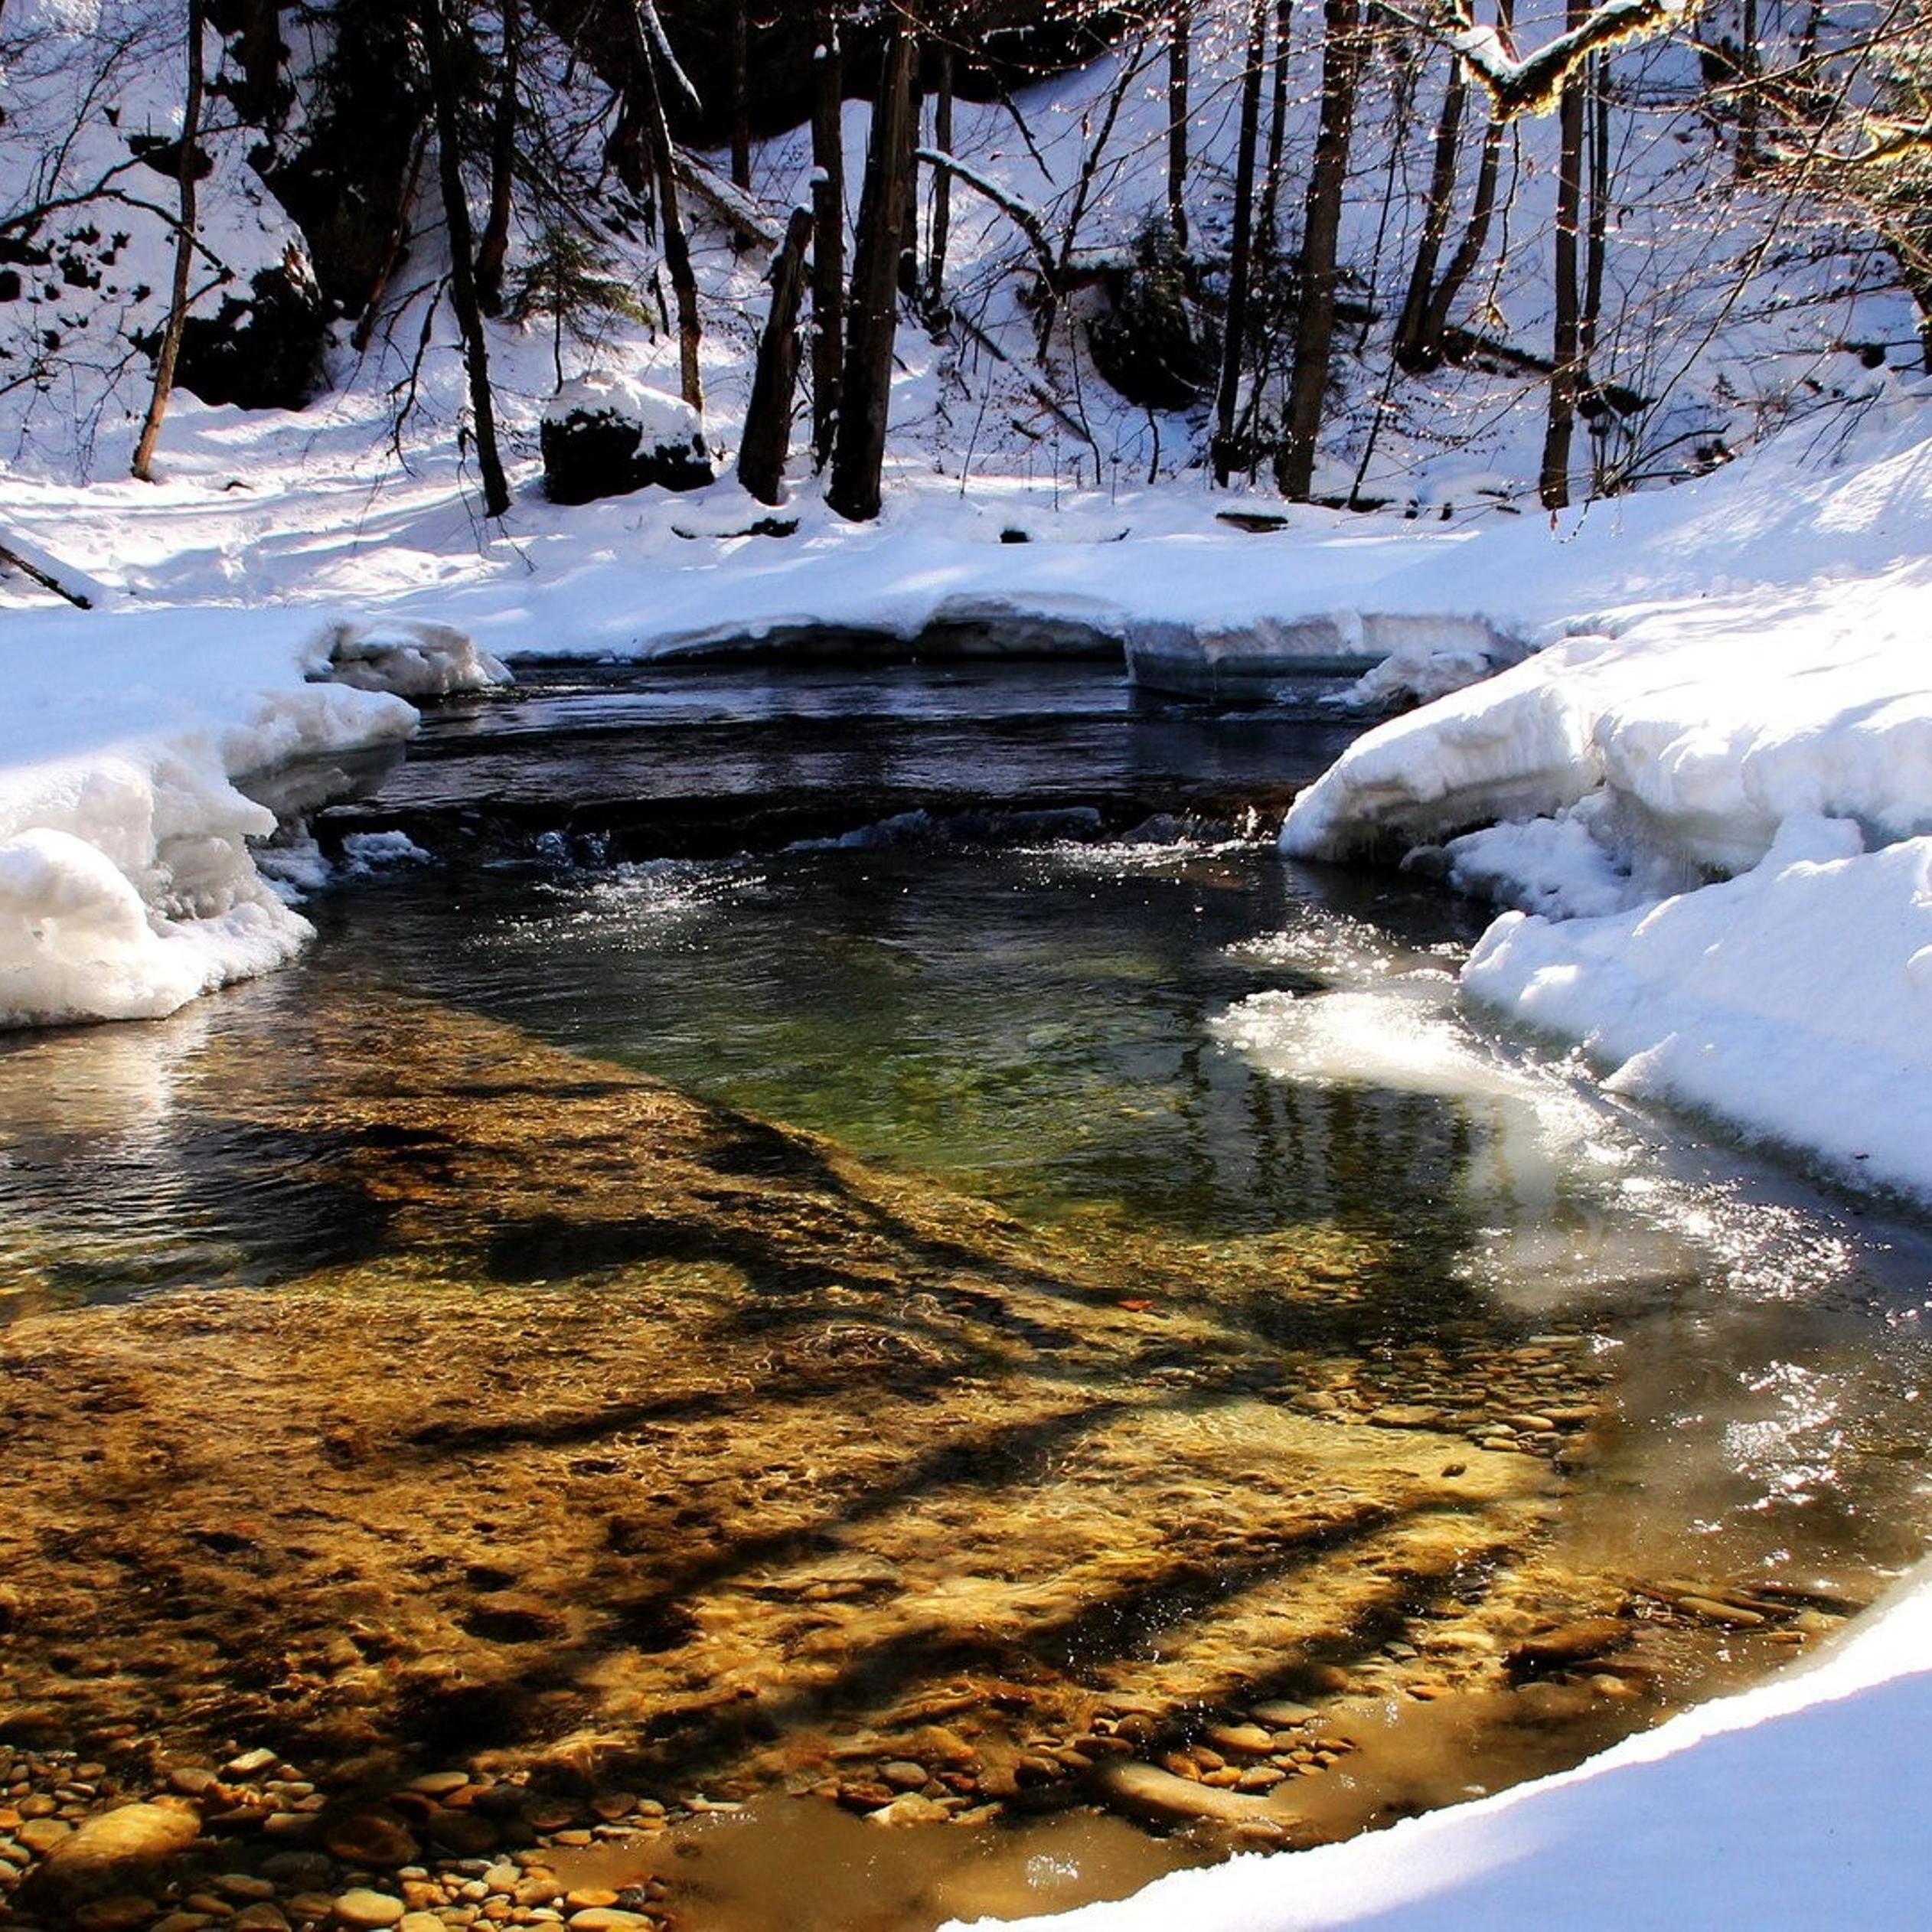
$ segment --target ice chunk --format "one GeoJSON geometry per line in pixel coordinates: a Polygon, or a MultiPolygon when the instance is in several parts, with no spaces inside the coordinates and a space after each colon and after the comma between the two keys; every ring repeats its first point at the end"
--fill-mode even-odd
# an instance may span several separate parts
{"type": "Polygon", "coordinates": [[[378,622],[344,619],[329,627],[324,640],[329,677],[354,688],[411,699],[438,698],[504,685],[514,681],[507,667],[462,631],[448,625],[419,621],[389,620],[378,622]]]}

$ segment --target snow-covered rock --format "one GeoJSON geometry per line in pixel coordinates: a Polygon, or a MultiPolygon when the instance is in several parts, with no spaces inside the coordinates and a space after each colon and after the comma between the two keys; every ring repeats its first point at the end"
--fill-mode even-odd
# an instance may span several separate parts
{"type": "Polygon", "coordinates": [[[553,502],[573,506],[657,485],[675,492],[698,488],[714,481],[715,474],[699,413],[680,398],[612,370],[597,370],[565,383],[544,410],[540,434],[547,494],[553,502]]]}
{"type": "Polygon", "coordinates": [[[439,698],[506,685],[514,681],[511,672],[498,658],[478,648],[467,634],[446,625],[410,620],[368,621],[343,619],[331,625],[325,635],[328,677],[352,687],[413,700],[439,698]]]}

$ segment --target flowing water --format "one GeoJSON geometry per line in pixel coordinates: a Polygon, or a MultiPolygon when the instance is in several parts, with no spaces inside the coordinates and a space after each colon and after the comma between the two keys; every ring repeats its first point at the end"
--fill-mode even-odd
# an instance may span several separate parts
{"type": "Polygon", "coordinates": [[[9,1725],[269,1738],[327,1788],[436,1770],[646,1793],[648,1816],[543,1841],[569,1883],[609,1885],[690,1927],[903,1926],[1101,1897],[1241,1843],[1311,1842],[1546,1769],[1803,1652],[1925,1545],[1927,1231],[1594,1092],[1578,1071],[1470,1020],[1453,990],[1473,915],[1411,880],[1291,866],[1256,832],[1346,735],[1317,705],[1253,717],[1134,709],[1104,671],[560,673],[517,700],[449,714],[378,800],[331,815],[348,875],[311,906],[322,938],[303,966],[162,1025],[41,1038],[0,1050],[0,1291],[21,1415],[5,1554],[49,1633],[10,1659],[9,1725]],[[74,1477],[60,1534],[28,1521],[54,1467],[74,1477]],[[101,1604],[165,1570],[160,1597],[101,1604]]]}

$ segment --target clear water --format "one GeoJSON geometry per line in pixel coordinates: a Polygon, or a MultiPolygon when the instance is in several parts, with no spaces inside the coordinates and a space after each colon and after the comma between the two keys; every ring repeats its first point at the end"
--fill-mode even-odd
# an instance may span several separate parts
{"type": "MultiPolygon", "coordinates": [[[[202,1070],[237,1053],[272,1066],[321,1010],[469,1016],[589,1063],[636,1070],[722,1105],[814,1131],[880,1165],[993,1202],[1020,1225],[1092,1255],[1199,1273],[1204,1327],[1134,1369],[1285,1402],[1310,1361],[1352,1402],[1450,1401],[1491,1356],[1549,1342],[1584,1350],[1607,1411],[1553,1496],[1537,1560],[1549,1574],[1779,1584],[1862,1602],[1926,1544],[1932,1242],[1924,1222],[1834,1196],[1781,1164],[1597,1095],[1581,1073],[1463,1015],[1452,983],[1473,915],[1414,881],[1290,866],[1242,818],[1332,756],[1339,729],[1319,711],[1248,720],[1134,711],[1103,674],[1079,672],[562,676],[521,704],[450,716],[383,800],[344,816],[337,831],[406,824],[439,861],[351,880],[312,906],[321,939],[302,966],[164,1024],[17,1042],[0,1049],[0,1310],[25,1315],[178,1288],[354,1277],[382,1258],[383,1226],[342,1178],[336,1142],[224,1111],[202,1070]],[[1351,1258],[1333,1300],[1246,1287],[1272,1253],[1286,1266],[1328,1243],[1351,1258]],[[776,801],[775,850],[692,856],[776,801]]],[[[1359,1746],[1360,1769],[1324,1781],[1307,1811],[1337,1832],[1561,1762],[1685,1695],[1766,1669],[1787,1652],[1734,1630],[1706,1635],[1655,1705],[1530,1724],[1513,1699],[1402,1702],[1403,1630],[1330,1716],[1359,1746]]],[[[1149,1876],[1144,1839],[1081,1812],[1013,1835],[929,1831],[891,1864],[903,1925],[984,1897],[1065,1903],[1149,1876]]],[[[704,1865],[716,1903],[694,1925],[775,1923],[756,1899],[775,1846],[823,1861],[821,1924],[850,1924],[880,1859],[834,1814],[803,1819],[774,1797],[680,1855],[704,1865]]],[[[986,1505],[1006,1512],[1017,1565],[1052,1562],[1059,1471],[1009,1470],[986,1505]]],[[[1167,1669],[1202,1617],[1197,1606],[1142,1643],[1150,1669],[1167,1669]]],[[[1177,1491],[1137,1463],[1147,1513],[1232,1504],[1177,1491]]],[[[1203,1395],[1199,1441],[1257,1425],[1237,1398],[1219,1421],[1203,1395]]],[[[862,1408],[828,1427],[864,1436],[862,1408]]],[[[1154,1864],[1204,1855],[1175,1843],[1154,1864]]]]}

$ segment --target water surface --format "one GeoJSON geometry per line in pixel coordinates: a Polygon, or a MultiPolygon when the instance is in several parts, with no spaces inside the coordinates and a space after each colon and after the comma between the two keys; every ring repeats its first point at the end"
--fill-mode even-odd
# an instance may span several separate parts
{"type": "MultiPolygon", "coordinates": [[[[1134,709],[1101,672],[1081,671],[559,674],[527,699],[445,717],[385,799],[338,816],[324,837],[403,827],[435,859],[353,875],[312,905],[321,939],[301,967],[165,1023],[16,1042],[0,1052],[0,1294],[51,1381],[22,1427],[45,1467],[103,1454],[64,1428],[63,1376],[149,1405],[145,1435],[197,1553],[172,1584],[178,1645],[134,1611],[103,1633],[100,1682],[34,1686],[59,1710],[109,1708],[138,1661],[230,1728],[274,1722],[322,1777],[338,1759],[602,1764],[667,1804],[673,1822],[618,1876],[680,1872],[689,1925],[857,1924],[883,1885],[905,1926],[976,1904],[1072,1903],[1227,1847],[1226,1832],[1159,1836],[1107,1780],[1122,1757],[1248,1800],[1260,1841],[1327,1837],[1552,1767],[1803,1650],[1924,1545],[1927,1232],[1630,1106],[1460,1011],[1452,976],[1477,922],[1418,881],[1290,866],[1253,828],[1345,730],[1317,707],[1258,719],[1134,709]],[[279,1551],[289,1685],[251,1687],[253,1637],[216,1607],[279,1551]],[[759,1891],[773,1858],[813,1862],[813,1917],[759,1891]],[[1594,1619],[1616,1638],[1564,1665],[1522,1647],[1594,1619]],[[377,1673],[354,1723],[331,1704],[331,1672],[377,1673]],[[374,1620],[397,1633],[379,1669],[342,1633],[374,1620]]],[[[79,1529],[71,1562],[153,1564],[79,1529]]]]}

